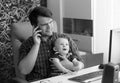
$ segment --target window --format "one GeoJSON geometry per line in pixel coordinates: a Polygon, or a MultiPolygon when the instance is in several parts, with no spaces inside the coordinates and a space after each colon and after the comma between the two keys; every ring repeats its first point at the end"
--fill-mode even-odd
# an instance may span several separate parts
{"type": "Polygon", "coordinates": [[[93,36],[93,21],[91,20],[82,19],[68,18],[63,18],[63,28],[64,26],[63,31],[65,33],[72,34],[76,34],[88,36],[93,36]]]}

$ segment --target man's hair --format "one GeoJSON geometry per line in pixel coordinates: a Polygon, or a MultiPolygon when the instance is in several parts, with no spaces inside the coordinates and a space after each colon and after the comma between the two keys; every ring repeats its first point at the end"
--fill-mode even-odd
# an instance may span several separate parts
{"type": "Polygon", "coordinates": [[[40,7],[36,7],[30,11],[28,18],[29,18],[31,25],[34,25],[36,27],[38,23],[38,19],[37,19],[39,16],[52,18],[52,13],[49,9],[45,7],[39,6],[40,7]]]}

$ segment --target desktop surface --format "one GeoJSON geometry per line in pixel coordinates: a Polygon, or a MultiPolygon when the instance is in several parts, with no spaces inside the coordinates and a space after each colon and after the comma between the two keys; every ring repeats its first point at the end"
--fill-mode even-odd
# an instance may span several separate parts
{"type": "MultiPolygon", "coordinates": [[[[73,74],[66,74],[62,75],[49,78],[45,79],[32,82],[30,83],[84,83],[88,82],[95,83],[101,83],[102,76],[95,77],[90,79],[86,79],[86,80],[80,82],[76,81],[68,80],[77,76],[81,76],[92,72],[100,71],[102,70],[98,68],[98,64],[97,66],[95,66],[83,69],[77,72],[71,73],[73,74]]],[[[89,76],[88,75],[88,77],[89,77],[89,76]]]]}
{"type": "MultiPolygon", "coordinates": [[[[93,77],[95,78],[85,79],[85,80],[80,82],[71,80],[69,79],[74,78],[78,76],[79,78],[79,76],[83,76],[90,73],[95,72],[96,72],[100,71],[100,74],[103,74],[101,73],[103,70],[104,69],[99,69],[99,65],[98,65],[96,66],[95,66],[83,69],[77,72],[75,72],[71,74],[66,74],[62,75],[49,78],[36,81],[30,83],[101,83],[102,81],[101,82],[102,78],[102,75],[97,75],[99,76],[93,77]]],[[[119,74],[118,78],[119,76],[119,82],[117,83],[120,83],[120,72],[119,72],[118,76],[119,74]]],[[[89,76],[87,77],[89,78],[89,76]]]]}

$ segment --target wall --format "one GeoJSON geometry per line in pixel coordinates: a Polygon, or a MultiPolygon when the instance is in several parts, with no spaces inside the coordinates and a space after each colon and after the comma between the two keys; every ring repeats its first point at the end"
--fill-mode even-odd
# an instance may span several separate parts
{"type": "Polygon", "coordinates": [[[114,6],[113,9],[113,17],[114,15],[113,20],[113,22],[112,20],[113,24],[113,28],[120,28],[120,0],[114,0],[113,5],[114,6]]]}
{"type": "MultiPolygon", "coordinates": [[[[61,33],[63,32],[63,27],[62,29],[63,25],[62,27],[63,23],[63,17],[77,18],[84,19],[90,19],[91,17],[91,0],[87,1],[89,0],[75,0],[77,1],[69,0],[48,0],[48,8],[50,8],[52,10],[54,19],[57,21],[58,25],[58,32],[61,33]],[[82,8],[84,7],[84,10],[79,8],[82,8]],[[79,7],[80,6],[84,6],[83,7],[79,7]],[[79,10],[83,10],[82,12],[79,10]],[[78,7],[78,8],[76,8],[74,7],[78,7]]],[[[84,51],[85,50],[89,52],[92,52],[92,46],[91,41],[92,43],[92,38],[90,37],[86,37],[81,35],[79,38],[78,36],[76,37],[73,35],[72,34],[72,38],[76,38],[75,39],[80,38],[80,40],[82,40],[80,47],[80,49],[84,51]],[[90,41],[89,43],[87,42],[90,41]],[[84,43],[85,42],[87,43],[84,43]]]]}
{"type": "MultiPolygon", "coordinates": [[[[90,18],[94,20],[93,27],[94,27],[93,32],[94,36],[92,40],[93,41],[92,43],[93,45],[92,44],[93,53],[97,53],[102,52],[104,53],[104,63],[107,63],[108,62],[109,52],[109,43],[110,33],[110,29],[119,28],[120,24],[119,21],[120,23],[120,8],[119,10],[120,6],[120,1],[118,0],[76,0],[72,2],[72,0],[61,0],[62,2],[61,6],[63,9],[61,10],[63,10],[61,15],[64,17],[64,16],[69,17],[74,17],[83,18],[87,19],[85,18],[90,18]],[[87,7],[89,12],[88,12],[84,10],[88,10],[86,9],[87,7]],[[73,12],[77,11],[77,12],[73,14],[73,12]],[[78,7],[79,8],[74,8],[74,7],[78,7]],[[87,3],[86,5],[84,4],[87,3]],[[91,2],[91,6],[90,4],[91,2]],[[75,9],[72,9],[73,8],[75,9]],[[89,9],[90,8],[92,9],[89,9]],[[79,15],[81,16],[78,16],[79,15]]],[[[50,3],[57,4],[53,2],[52,2],[50,3]]],[[[55,10],[53,11],[58,11],[56,10],[55,10]]],[[[62,31],[61,29],[60,31],[62,31]]]]}
{"type": "MultiPolygon", "coordinates": [[[[94,9],[95,7],[94,11],[95,9],[94,16],[94,23],[95,21],[94,25],[95,23],[94,28],[95,26],[94,31],[94,51],[95,53],[99,52],[103,52],[104,54],[104,63],[107,63],[108,62],[109,52],[109,47],[110,31],[111,29],[120,28],[120,23],[119,25],[120,17],[120,1],[118,0],[98,0],[96,2],[95,0],[95,5],[94,9]],[[102,3],[102,7],[101,5],[102,3]]],[[[111,58],[112,60],[114,56],[114,61],[115,63],[118,62],[118,58],[120,61],[119,57],[120,53],[118,50],[119,50],[119,43],[118,40],[120,39],[116,39],[117,36],[118,38],[118,35],[116,35],[115,40],[114,38],[114,43],[113,43],[114,45],[112,49],[112,56],[111,54],[112,58],[111,58]],[[114,46],[118,45],[117,47],[114,46]]]]}
{"type": "MultiPolygon", "coordinates": [[[[92,0],[74,0],[76,1],[70,0],[62,0],[63,5],[62,3],[63,11],[63,19],[65,17],[66,18],[70,18],[85,19],[92,19],[92,0]]],[[[93,52],[93,48],[92,50],[93,44],[93,37],[80,35],[73,34],[69,34],[72,38],[72,39],[76,40],[80,42],[78,45],[78,46],[81,51],[92,52],[93,52]]]]}
{"type": "Polygon", "coordinates": [[[91,19],[91,0],[74,0],[76,1],[70,0],[63,0],[62,4],[63,2],[62,8],[63,6],[63,17],[69,17],[74,18],[87,19],[91,19]]]}
{"type": "Polygon", "coordinates": [[[113,15],[114,17],[112,19],[113,25],[112,30],[113,28],[113,32],[112,39],[113,37],[112,42],[111,56],[111,61],[116,63],[120,63],[120,7],[119,3],[120,5],[120,0],[114,0],[113,5],[114,6],[113,9],[113,15]],[[115,28],[116,28],[116,29],[115,30],[115,28]]]}
{"type": "MultiPolygon", "coordinates": [[[[104,63],[107,63],[108,59],[109,45],[109,33],[111,32],[109,32],[113,25],[112,20],[112,10],[111,10],[113,6],[112,3],[113,0],[78,0],[74,1],[70,0],[63,0],[63,17],[68,17],[84,19],[92,19],[93,21],[93,38],[89,38],[89,39],[85,37],[84,36],[85,40],[92,41],[89,43],[85,41],[83,42],[85,43],[81,45],[85,45],[85,49],[86,47],[88,52],[88,50],[91,50],[92,53],[102,53],[100,52],[104,53],[104,63]]],[[[84,48],[84,46],[82,47],[84,48]]]]}
{"type": "Polygon", "coordinates": [[[103,52],[104,54],[104,63],[107,63],[108,62],[109,44],[109,36],[110,30],[112,27],[112,6],[113,8],[112,4],[112,0],[94,0],[94,10],[93,14],[94,22],[94,30],[93,28],[94,37],[93,41],[94,45],[93,50],[94,48],[94,53],[96,53],[103,52]]]}
{"type": "Polygon", "coordinates": [[[65,17],[79,18],[84,19],[90,19],[91,17],[91,0],[87,1],[89,0],[75,0],[77,1],[69,0],[48,0],[48,8],[52,10],[54,17],[55,21],[56,20],[58,24],[58,30],[56,30],[60,33],[64,32],[63,31],[63,27],[62,24],[63,26],[63,22],[62,18],[65,17]],[[82,11],[83,12],[80,11],[81,9],[82,11]],[[84,7],[84,11],[83,9],[84,7]],[[80,6],[82,7],[79,7],[80,6]],[[77,7],[79,8],[76,8],[77,7]]]}
{"type": "Polygon", "coordinates": [[[62,22],[62,0],[50,0],[46,1],[49,3],[47,4],[48,8],[53,12],[53,18],[56,20],[58,27],[56,31],[58,31],[60,33],[61,32],[63,28],[62,27],[63,23],[62,22]]]}

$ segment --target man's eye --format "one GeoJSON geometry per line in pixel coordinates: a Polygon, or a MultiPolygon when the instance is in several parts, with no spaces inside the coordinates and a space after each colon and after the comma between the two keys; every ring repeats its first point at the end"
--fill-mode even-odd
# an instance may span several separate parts
{"type": "Polygon", "coordinates": [[[41,26],[47,26],[47,24],[41,24],[41,26]]]}

